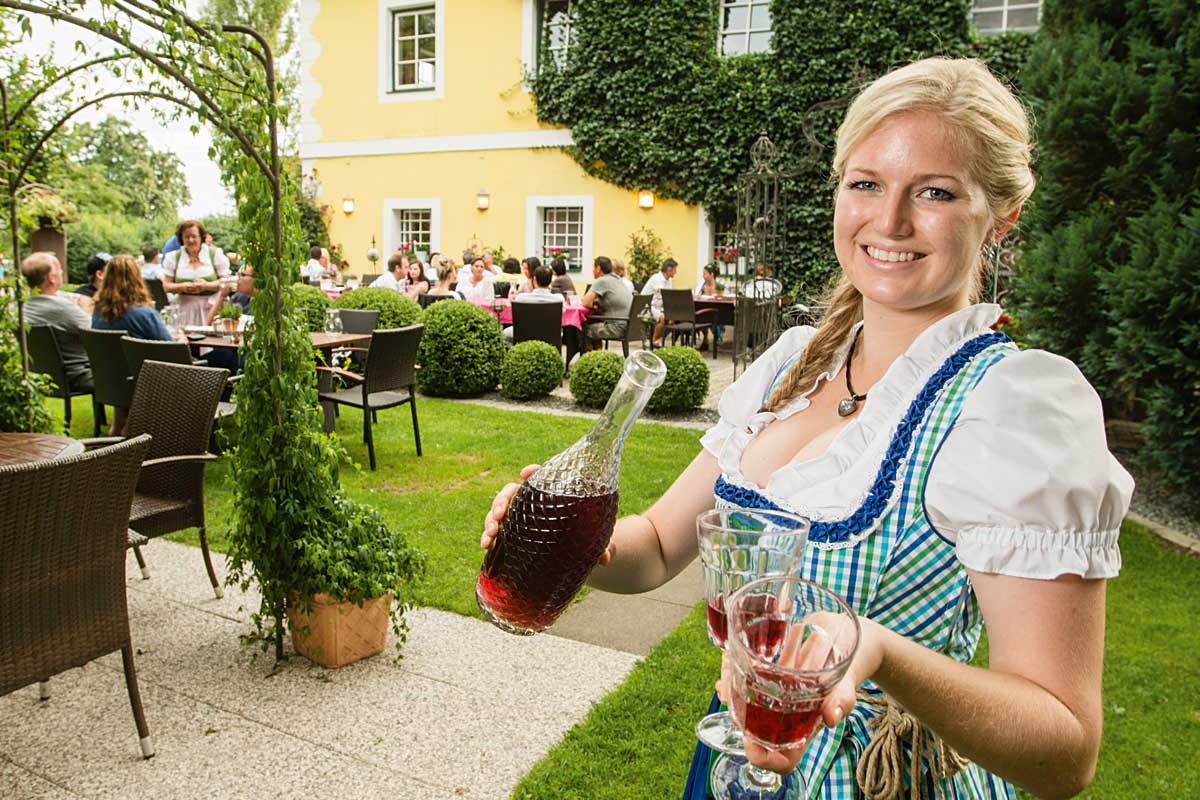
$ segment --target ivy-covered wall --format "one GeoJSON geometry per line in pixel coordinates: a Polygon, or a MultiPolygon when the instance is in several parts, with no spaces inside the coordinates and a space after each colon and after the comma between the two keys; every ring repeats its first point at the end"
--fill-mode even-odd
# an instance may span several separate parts
{"type": "Polygon", "coordinates": [[[778,166],[797,173],[785,183],[786,202],[784,260],[772,266],[794,296],[811,298],[838,270],[832,246],[832,187],[829,182],[833,138],[846,103],[861,83],[901,64],[934,54],[977,55],[1003,75],[1014,77],[1031,37],[1017,34],[980,41],[968,28],[970,0],[773,0],[773,53],[729,57],[717,54],[719,0],[582,0],[575,5],[577,37],[562,68],[546,65],[532,81],[539,120],[570,127],[575,144],[572,155],[589,174],[629,189],[650,188],[660,196],[704,204],[713,215],[734,216],[738,175],[749,168],[749,148],[760,132],[767,131],[779,151],[778,166]]]}

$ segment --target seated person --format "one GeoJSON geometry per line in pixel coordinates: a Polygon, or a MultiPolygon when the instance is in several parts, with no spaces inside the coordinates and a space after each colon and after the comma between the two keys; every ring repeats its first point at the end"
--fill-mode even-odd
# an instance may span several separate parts
{"type": "Polygon", "coordinates": [[[329,257],[325,250],[319,246],[314,246],[310,248],[310,258],[304,267],[301,268],[301,279],[313,281],[330,276],[329,263],[329,257]]]}
{"type": "Polygon", "coordinates": [[[173,341],[175,338],[166,327],[157,311],[141,276],[141,270],[134,258],[126,254],[118,254],[105,266],[103,283],[95,298],[91,327],[96,330],[123,330],[132,338],[160,341],[173,341]]]}
{"type": "Polygon", "coordinates": [[[91,307],[90,299],[78,294],[58,292],[64,282],[63,268],[55,254],[48,252],[34,252],[22,261],[21,271],[34,294],[24,302],[25,323],[30,326],[48,326],[54,329],[70,390],[89,393],[94,387],[90,364],[78,335],[78,331],[90,328],[90,319],[83,306],[91,307]]]}
{"type": "Polygon", "coordinates": [[[463,299],[462,293],[451,288],[456,278],[456,270],[452,260],[445,256],[439,256],[438,277],[437,283],[427,292],[429,296],[442,296],[447,295],[459,299],[463,299]]]}
{"type": "MultiPolygon", "coordinates": [[[[254,267],[247,263],[238,270],[235,287],[224,282],[209,314],[207,323],[211,325],[216,320],[220,310],[227,302],[241,306],[243,313],[243,320],[251,318],[251,301],[258,294],[258,290],[254,285],[254,267]]],[[[228,369],[232,374],[240,371],[245,357],[240,350],[233,348],[214,348],[203,356],[210,366],[228,369]]]]}
{"type": "MultiPolygon", "coordinates": [[[[514,298],[513,303],[553,303],[561,306],[563,302],[563,296],[554,294],[549,288],[553,274],[551,269],[540,265],[534,273],[535,289],[521,294],[514,298]]],[[[513,341],[513,326],[509,325],[504,328],[506,343],[511,345],[513,341]]]]}
{"type": "Polygon", "coordinates": [[[585,334],[587,349],[594,349],[599,342],[608,339],[618,339],[625,336],[628,318],[634,295],[624,284],[620,278],[612,273],[612,261],[603,255],[594,259],[593,272],[595,280],[582,299],[582,305],[607,319],[586,323],[585,334]]]}
{"type": "Polygon", "coordinates": [[[490,300],[494,298],[493,282],[491,276],[486,274],[483,256],[476,256],[470,266],[470,275],[465,282],[460,279],[457,289],[467,299],[473,299],[477,298],[490,300]]]}
{"type": "Polygon", "coordinates": [[[371,284],[371,288],[385,288],[399,291],[401,282],[407,270],[407,258],[398,252],[392,255],[387,262],[387,269],[371,284]]]}
{"type": "Polygon", "coordinates": [[[163,267],[161,261],[161,256],[159,248],[153,245],[148,244],[142,248],[143,258],[143,263],[141,268],[141,272],[143,280],[147,280],[156,279],[161,281],[163,277],[163,267]]]}
{"type": "Polygon", "coordinates": [[[576,294],[575,285],[571,278],[566,275],[567,271],[566,262],[561,258],[557,257],[551,260],[550,265],[554,275],[550,287],[551,291],[557,294],[576,294]]]}
{"type": "Polygon", "coordinates": [[[91,256],[86,263],[86,282],[77,287],[76,293],[89,298],[94,298],[103,278],[104,267],[112,257],[104,251],[91,256]]]}
{"type": "MultiPolygon", "coordinates": [[[[693,298],[714,297],[723,292],[724,288],[718,288],[717,279],[717,266],[714,262],[704,266],[701,279],[693,291],[693,298]]],[[[720,342],[723,336],[724,326],[713,323],[712,328],[716,342],[720,342]]],[[[708,337],[708,332],[706,328],[703,333],[703,341],[698,348],[702,350],[707,347],[708,337]]]]}
{"type": "Polygon", "coordinates": [[[430,285],[425,277],[423,265],[418,259],[414,258],[409,261],[403,281],[399,289],[415,302],[419,296],[429,291],[430,285]]]}
{"type": "MultiPolygon", "coordinates": [[[[517,290],[518,294],[532,291],[536,286],[536,282],[534,278],[534,273],[541,265],[540,260],[533,255],[522,260],[518,266],[523,277],[517,290]]],[[[553,273],[551,270],[551,275],[553,278],[553,273]]]]}
{"type": "Polygon", "coordinates": [[[428,263],[425,266],[425,276],[427,281],[431,287],[438,281],[438,269],[440,265],[440,261],[443,257],[440,253],[435,251],[430,255],[428,263]]]}
{"type": "Polygon", "coordinates": [[[672,281],[677,269],[677,262],[672,258],[668,258],[663,261],[660,271],[651,276],[643,287],[641,294],[653,296],[650,307],[655,323],[653,335],[653,342],[656,347],[661,345],[665,323],[661,293],[662,288],[673,288],[672,281]]]}
{"type": "Polygon", "coordinates": [[[621,259],[613,258],[613,274],[619,277],[631,293],[636,293],[635,285],[627,276],[626,267],[621,259]]]}

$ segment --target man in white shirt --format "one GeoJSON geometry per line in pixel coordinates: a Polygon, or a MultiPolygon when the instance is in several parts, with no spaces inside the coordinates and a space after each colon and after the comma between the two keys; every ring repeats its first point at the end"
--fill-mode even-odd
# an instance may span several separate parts
{"type": "Polygon", "coordinates": [[[400,254],[393,254],[388,260],[387,265],[388,269],[384,272],[371,284],[372,288],[385,288],[400,291],[400,283],[406,267],[406,259],[400,254]]]}
{"type": "Polygon", "coordinates": [[[81,307],[83,296],[72,293],[59,292],[64,280],[61,264],[53,253],[36,251],[22,261],[21,270],[30,288],[36,292],[24,304],[25,322],[31,326],[48,326],[54,329],[70,389],[74,391],[91,392],[94,386],[90,363],[80,341],[79,331],[90,329],[90,316],[81,307]]]}
{"type": "Polygon", "coordinates": [[[319,280],[327,275],[328,257],[324,254],[324,250],[319,246],[314,246],[310,248],[310,259],[301,270],[301,279],[314,280],[319,280]]]}
{"type": "Polygon", "coordinates": [[[145,245],[142,249],[144,262],[141,268],[141,272],[143,280],[147,280],[156,279],[161,280],[163,276],[163,268],[159,248],[153,245],[145,245]]]}
{"type": "Polygon", "coordinates": [[[642,295],[654,295],[651,304],[651,311],[656,322],[653,335],[653,339],[656,347],[662,343],[663,329],[665,325],[661,292],[662,288],[673,289],[672,280],[677,270],[677,262],[672,258],[668,258],[662,262],[661,271],[651,276],[641,290],[642,295]]]}
{"type": "MultiPolygon", "coordinates": [[[[561,307],[563,300],[563,295],[553,294],[549,288],[554,273],[548,266],[539,266],[533,273],[535,288],[528,292],[522,293],[512,300],[513,304],[522,303],[553,303],[561,307]]],[[[508,326],[503,329],[506,343],[511,345],[513,341],[513,326],[508,326]]]]}

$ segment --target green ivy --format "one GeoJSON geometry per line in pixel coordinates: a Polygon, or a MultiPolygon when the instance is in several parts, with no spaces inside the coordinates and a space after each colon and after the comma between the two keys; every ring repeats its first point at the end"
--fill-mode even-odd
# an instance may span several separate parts
{"type": "Polygon", "coordinates": [[[474,396],[493,390],[498,383],[505,350],[504,338],[499,324],[491,314],[469,302],[458,300],[445,300],[429,306],[424,313],[425,328],[418,353],[418,381],[423,391],[434,396],[466,397],[474,396]]]}
{"type": "Polygon", "coordinates": [[[1016,35],[980,40],[969,29],[970,0],[860,0],[852,1],[772,0],[773,52],[725,58],[717,54],[719,0],[593,0],[578,4],[573,30],[578,37],[561,68],[549,63],[531,80],[540,122],[569,126],[575,144],[569,152],[588,174],[628,189],[651,189],[661,197],[703,204],[716,218],[734,217],[738,175],[750,169],[749,148],[761,131],[768,132],[778,151],[777,168],[793,173],[784,182],[783,237],[774,271],[792,294],[806,298],[821,290],[839,270],[832,246],[832,191],[829,180],[835,130],[861,79],[877,77],[896,65],[931,55],[978,55],[1012,78],[1030,36],[1016,35]]]}
{"type": "Polygon", "coordinates": [[[526,400],[547,396],[562,383],[565,367],[559,350],[546,342],[538,341],[525,341],[516,345],[505,354],[500,377],[502,395],[511,399],[526,400]]]}
{"type": "Polygon", "coordinates": [[[623,372],[624,359],[620,354],[611,351],[599,350],[584,354],[578,358],[570,374],[569,386],[571,393],[580,404],[591,407],[603,407],[617,384],[623,372]]]}
{"type": "Polygon", "coordinates": [[[23,277],[10,265],[6,265],[6,271],[0,279],[0,432],[24,432],[53,433],[53,420],[42,396],[50,392],[51,382],[48,376],[32,372],[26,372],[23,368],[18,337],[18,316],[17,297],[24,294],[23,277]]]}
{"type": "Polygon", "coordinates": [[[403,294],[392,289],[364,287],[343,293],[332,305],[337,309],[380,310],[380,316],[376,327],[382,329],[393,329],[415,324],[421,321],[422,311],[418,304],[403,294]]]}
{"type": "Polygon", "coordinates": [[[708,366],[702,355],[693,348],[680,346],[669,346],[654,351],[665,363],[667,370],[663,384],[655,390],[647,405],[649,411],[682,411],[694,409],[703,403],[708,393],[710,374],[708,366]]]}

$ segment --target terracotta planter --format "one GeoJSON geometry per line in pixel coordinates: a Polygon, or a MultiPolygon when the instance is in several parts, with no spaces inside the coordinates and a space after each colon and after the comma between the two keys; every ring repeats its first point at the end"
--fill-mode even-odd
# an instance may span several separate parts
{"type": "Polygon", "coordinates": [[[297,605],[289,606],[288,613],[292,631],[292,644],[296,652],[325,667],[338,668],[381,652],[384,647],[390,616],[391,595],[366,601],[361,608],[353,603],[334,601],[323,593],[313,597],[311,615],[307,614],[297,605]]]}

